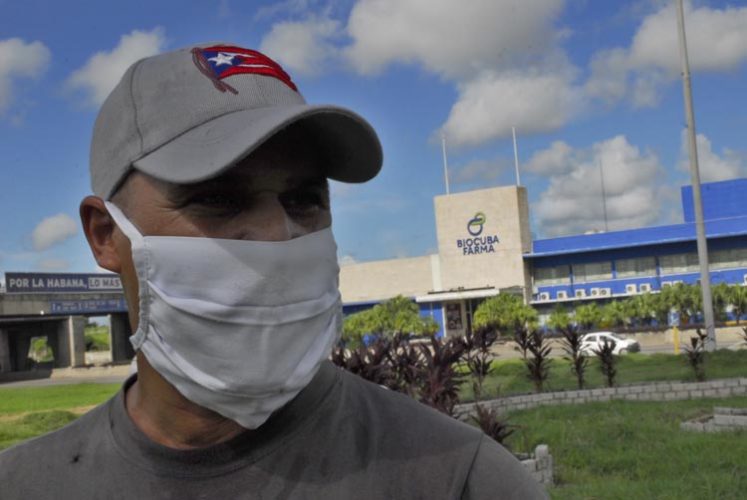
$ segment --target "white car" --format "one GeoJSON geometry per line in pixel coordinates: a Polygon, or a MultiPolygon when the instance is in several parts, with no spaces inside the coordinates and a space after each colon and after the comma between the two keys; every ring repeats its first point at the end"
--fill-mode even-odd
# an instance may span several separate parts
{"type": "Polygon", "coordinates": [[[600,350],[604,344],[605,338],[609,343],[614,342],[615,344],[613,351],[613,355],[619,355],[631,352],[636,352],[640,351],[640,344],[634,340],[624,338],[619,335],[612,332],[594,332],[586,334],[581,338],[581,352],[586,355],[590,356],[595,355],[595,351],[600,350]]]}

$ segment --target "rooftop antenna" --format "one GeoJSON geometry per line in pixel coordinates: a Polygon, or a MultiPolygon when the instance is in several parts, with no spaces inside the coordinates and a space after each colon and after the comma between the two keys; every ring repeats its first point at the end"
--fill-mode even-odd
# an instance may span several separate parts
{"type": "Polygon", "coordinates": [[[446,190],[446,194],[449,195],[450,193],[449,181],[448,170],[448,165],[446,147],[446,141],[445,134],[442,134],[442,149],[443,157],[444,177],[446,190]]]}
{"type": "Polygon", "coordinates": [[[716,341],[713,308],[708,265],[708,252],[705,231],[699,171],[695,126],[691,89],[691,84],[686,37],[683,4],[682,0],[677,0],[677,10],[678,30],[682,70],[684,103],[687,122],[688,141],[691,179],[696,226],[698,256],[700,267],[700,281],[702,296],[704,319],[707,335],[705,347],[708,352],[716,349],[716,341]]]}
{"type": "Polygon", "coordinates": [[[521,185],[519,169],[518,154],[516,135],[515,127],[512,127],[513,144],[515,165],[516,181],[517,186],[521,185]]]}

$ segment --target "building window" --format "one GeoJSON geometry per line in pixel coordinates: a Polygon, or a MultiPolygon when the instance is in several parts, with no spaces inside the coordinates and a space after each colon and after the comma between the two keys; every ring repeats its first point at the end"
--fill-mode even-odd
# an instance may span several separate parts
{"type": "Polygon", "coordinates": [[[608,280],[612,278],[611,262],[607,261],[608,262],[602,262],[581,264],[573,265],[574,282],[587,282],[608,280]]]}
{"type": "Polygon", "coordinates": [[[739,249],[731,249],[714,251],[709,253],[709,262],[712,268],[717,269],[740,268],[747,267],[747,249],[743,248],[739,249]]]}
{"type": "Polygon", "coordinates": [[[660,257],[661,273],[665,275],[691,273],[699,271],[698,257],[697,253],[687,253],[683,254],[666,255],[660,257]]]}
{"type": "Polygon", "coordinates": [[[622,259],[616,261],[616,272],[618,278],[624,278],[650,276],[655,276],[656,272],[655,257],[642,257],[644,258],[622,259]]]}
{"type": "Polygon", "coordinates": [[[569,274],[569,267],[567,266],[543,267],[534,268],[534,279],[535,285],[540,286],[568,284],[570,283],[569,274]]]}

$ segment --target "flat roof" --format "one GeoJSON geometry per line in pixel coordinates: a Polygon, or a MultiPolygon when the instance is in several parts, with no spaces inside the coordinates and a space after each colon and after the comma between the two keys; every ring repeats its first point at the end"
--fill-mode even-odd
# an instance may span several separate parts
{"type": "MultiPolygon", "coordinates": [[[[695,241],[696,237],[695,223],[685,223],[672,225],[657,226],[617,231],[567,236],[547,239],[535,240],[532,245],[532,252],[524,255],[525,259],[550,256],[637,247],[671,243],[695,241]]],[[[706,237],[710,239],[747,235],[747,216],[724,218],[705,221],[706,237]]]]}

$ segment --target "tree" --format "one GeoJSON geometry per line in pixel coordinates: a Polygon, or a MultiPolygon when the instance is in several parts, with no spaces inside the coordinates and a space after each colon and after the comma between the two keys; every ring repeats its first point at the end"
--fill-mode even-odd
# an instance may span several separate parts
{"type": "Polygon", "coordinates": [[[368,326],[373,324],[373,308],[367,310],[352,314],[346,317],[343,322],[342,333],[342,338],[345,344],[351,348],[357,348],[361,346],[363,342],[363,336],[372,332],[368,326]]]}
{"type": "Polygon", "coordinates": [[[601,308],[601,312],[600,327],[609,328],[624,326],[629,320],[629,312],[622,301],[616,301],[616,300],[608,303],[601,308]]]}
{"type": "Polygon", "coordinates": [[[353,347],[361,344],[364,335],[381,336],[391,338],[398,334],[413,335],[434,335],[438,330],[438,326],[432,318],[421,316],[417,304],[408,298],[402,296],[398,296],[376,305],[372,308],[349,316],[343,321],[343,338],[346,342],[350,342],[353,347]]]}
{"type": "Polygon", "coordinates": [[[476,328],[487,327],[492,327],[497,329],[502,332],[512,331],[521,327],[532,326],[537,323],[538,316],[536,310],[531,306],[524,304],[522,298],[516,295],[506,293],[502,293],[496,296],[491,297],[483,301],[477,308],[473,316],[473,323],[476,328]]]}
{"type": "Polygon", "coordinates": [[[735,318],[738,325],[740,321],[740,317],[747,313],[747,287],[736,285],[730,287],[730,303],[732,306],[732,311],[735,316],[735,318]]]}
{"type": "Polygon", "coordinates": [[[654,318],[659,326],[666,326],[668,323],[668,318],[671,307],[665,295],[664,288],[660,294],[652,294],[648,293],[644,295],[647,299],[652,310],[654,318]]]}
{"type": "Polygon", "coordinates": [[[665,303],[679,314],[681,323],[685,324],[689,323],[691,318],[697,315],[702,309],[702,299],[700,295],[700,286],[689,285],[682,283],[677,284],[663,288],[660,295],[665,303]]]}
{"type": "Polygon", "coordinates": [[[727,309],[731,303],[731,287],[726,283],[721,282],[712,287],[713,310],[716,321],[724,322],[727,318],[727,309]]]}
{"type": "MultiPolygon", "coordinates": [[[[647,292],[643,294],[633,296],[623,302],[623,305],[629,322],[636,325],[651,325],[652,321],[656,318],[656,302],[654,298],[659,296],[647,292]]],[[[665,317],[666,320],[666,312],[665,317]]]]}
{"type": "Polygon", "coordinates": [[[552,329],[557,331],[561,331],[569,327],[571,323],[571,317],[565,308],[561,305],[557,305],[553,310],[549,317],[547,321],[547,325],[552,329]]]}
{"type": "Polygon", "coordinates": [[[600,309],[595,302],[578,306],[575,310],[575,323],[585,331],[589,331],[595,326],[599,324],[602,318],[602,314],[600,309]]]}

